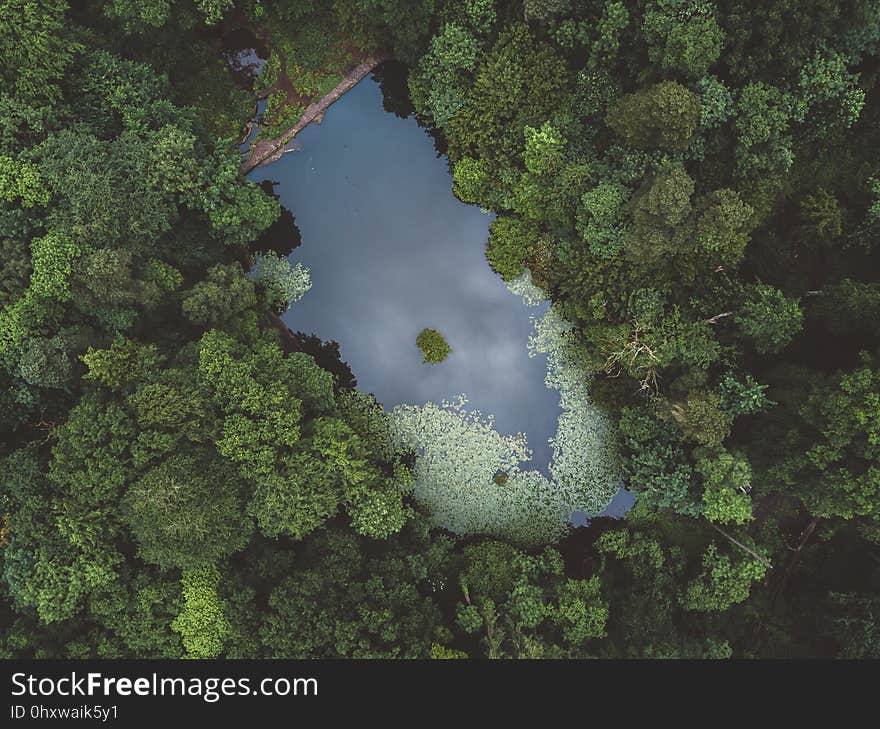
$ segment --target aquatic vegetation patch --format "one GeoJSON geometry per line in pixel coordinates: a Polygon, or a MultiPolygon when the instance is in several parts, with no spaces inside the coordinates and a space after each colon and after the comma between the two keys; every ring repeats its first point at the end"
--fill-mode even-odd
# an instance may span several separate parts
{"type": "MultiPolygon", "coordinates": [[[[589,394],[589,374],[583,362],[573,328],[552,305],[543,316],[534,320],[534,332],[529,341],[529,356],[547,355],[546,386],[559,391],[561,412],[555,436],[550,441],[552,456],[549,479],[540,472],[522,467],[532,456],[524,433],[505,437],[494,428],[493,418],[467,408],[467,396],[437,404],[396,406],[391,413],[392,442],[399,451],[416,451],[414,497],[427,513],[432,523],[458,534],[480,534],[509,539],[523,545],[538,546],[556,541],[567,531],[573,512],[597,513],[607,506],[620,486],[620,469],[617,457],[613,427],[603,412],[592,403],[589,394]]],[[[547,298],[526,272],[508,282],[508,287],[533,307],[547,298]]]]}
{"type": "Polygon", "coordinates": [[[520,464],[531,457],[524,434],[504,436],[494,428],[493,418],[467,408],[467,397],[462,395],[456,400],[422,405],[399,405],[391,411],[392,438],[397,450],[416,452],[414,497],[427,512],[432,523],[458,534],[482,534],[511,539],[523,544],[538,545],[553,541],[565,531],[566,515],[555,497],[553,486],[540,472],[520,470],[520,464]],[[506,479],[495,479],[500,471],[507,475],[506,479]]]}
{"type": "Polygon", "coordinates": [[[616,440],[612,424],[604,412],[591,401],[589,389],[590,375],[583,360],[582,349],[577,345],[574,327],[562,317],[555,306],[551,306],[545,315],[535,323],[535,333],[529,340],[529,355],[546,354],[548,359],[545,385],[559,391],[561,412],[556,433],[550,440],[553,455],[550,466],[550,473],[564,502],[585,513],[595,513],[606,507],[620,487],[620,468],[615,447],[616,440]]]}

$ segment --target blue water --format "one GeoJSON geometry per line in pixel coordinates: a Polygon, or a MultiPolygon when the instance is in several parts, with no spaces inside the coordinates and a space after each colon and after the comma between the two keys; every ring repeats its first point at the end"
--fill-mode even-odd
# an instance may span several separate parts
{"type": "MultiPolygon", "coordinates": [[[[529,466],[547,473],[551,454],[548,439],[555,434],[560,409],[557,391],[545,387],[546,356],[528,357],[527,344],[533,317],[543,316],[548,306],[527,307],[488,266],[484,253],[491,217],[454,197],[445,159],[438,157],[432,140],[412,117],[404,119],[383,110],[380,86],[368,78],[330,107],[322,124],[307,127],[295,137],[302,151],[288,153],[268,167],[257,168],[248,175],[254,182],[273,181],[281,203],[294,213],[303,240],[289,258],[310,268],[313,288],[282,317],[291,329],[339,343],[341,356],[351,367],[361,390],[371,392],[389,409],[400,403],[420,405],[468,394],[469,405],[494,418],[497,431],[507,434],[525,432],[534,456],[529,466]],[[449,357],[438,365],[425,364],[414,340],[424,327],[439,329],[453,349],[449,357]]],[[[622,488],[600,516],[622,517],[635,502],[635,495],[622,488]]],[[[576,511],[571,521],[576,525],[587,525],[588,516],[576,511]]]]}
{"type": "Polygon", "coordinates": [[[311,125],[296,136],[303,150],[289,153],[270,166],[255,169],[249,176],[254,181],[272,180],[281,203],[293,212],[303,240],[289,258],[310,268],[313,288],[282,317],[289,328],[339,343],[342,358],[349,363],[361,389],[372,393],[388,408],[401,403],[420,405],[467,394],[470,406],[495,417],[495,427],[503,433],[525,432],[534,455],[532,466],[545,471],[551,455],[547,440],[555,433],[559,410],[558,393],[545,387],[546,357],[528,357],[527,342],[532,329],[530,317],[543,315],[548,304],[528,308],[489,267],[484,254],[491,217],[454,197],[445,159],[438,159],[432,140],[412,117],[404,119],[384,111],[378,83],[367,78],[329,109],[322,125],[311,125]],[[453,350],[442,364],[425,364],[414,340],[425,326],[441,331],[453,350]]]}

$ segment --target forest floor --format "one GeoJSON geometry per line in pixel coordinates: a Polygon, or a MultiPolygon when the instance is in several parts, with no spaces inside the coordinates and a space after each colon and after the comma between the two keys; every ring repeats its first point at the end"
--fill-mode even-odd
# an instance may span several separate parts
{"type": "MultiPolygon", "coordinates": [[[[321,98],[309,105],[296,123],[281,134],[271,139],[256,139],[249,149],[247,158],[241,165],[241,174],[245,175],[257,166],[266,165],[279,159],[285,151],[292,151],[286,148],[287,143],[300,131],[312,122],[320,123],[323,119],[324,114],[330,106],[352,88],[385,59],[384,54],[372,54],[364,57],[355,67],[350,70],[334,88],[321,98]]],[[[296,93],[284,72],[272,88],[280,88],[292,95],[296,93]]]]}

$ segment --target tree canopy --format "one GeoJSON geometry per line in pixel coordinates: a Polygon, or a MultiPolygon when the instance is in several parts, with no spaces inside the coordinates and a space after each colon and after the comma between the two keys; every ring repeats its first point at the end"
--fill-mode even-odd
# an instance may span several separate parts
{"type": "MultiPolygon", "coordinates": [[[[0,7],[0,657],[358,658],[571,657],[877,657],[880,578],[880,253],[880,73],[880,6],[871,0],[728,0],[289,0],[7,1],[0,7]],[[520,502],[523,481],[496,472],[492,503],[475,500],[463,452],[436,437],[427,455],[394,429],[387,411],[340,371],[338,346],[288,334],[277,316],[309,291],[310,275],[265,244],[284,212],[275,197],[241,176],[239,147],[260,92],[276,107],[284,79],[301,99],[329,90],[351,60],[381,51],[406,64],[406,89],[383,85],[387,108],[413,110],[447,155],[455,196],[495,214],[486,243],[486,264],[511,284],[527,274],[548,300],[578,375],[566,383],[567,489],[602,483],[612,459],[637,502],[624,521],[597,517],[583,530],[546,519],[554,504],[520,502]],[[270,46],[265,75],[248,85],[218,50],[234,30],[255,32],[270,46]],[[438,528],[418,496],[427,475],[454,474],[454,535],[438,528]],[[512,543],[513,502],[534,540],[512,543]],[[610,416],[590,430],[581,417],[594,402],[610,416]]],[[[480,463],[516,461],[519,440],[487,436],[480,463]]],[[[440,333],[426,328],[416,342],[430,362],[451,351],[440,333]]],[[[485,423],[437,409],[434,417],[486,437],[485,423]]],[[[423,411],[405,410],[413,431],[434,433],[423,411]]],[[[289,107],[261,135],[285,129],[289,107]]]]}

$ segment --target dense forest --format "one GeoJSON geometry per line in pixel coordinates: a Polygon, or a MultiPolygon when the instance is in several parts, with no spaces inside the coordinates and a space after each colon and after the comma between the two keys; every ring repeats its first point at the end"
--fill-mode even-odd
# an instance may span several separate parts
{"type": "MultiPolygon", "coordinates": [[[[880,657],[880,2],[874,0],[126,0],[6,0],[0,13],[0,657],[138,657],[653,658],[880,657]],[[413,497],[414,453],[395,448],[384,408],[333,371],[331,347],[306,347],[280,326],[277,314],[303,293],[303,273],[272,252],[269,237],[284,212],[272,194],[240,176],[240,144],[267,76],[250,89],[224,55],[224,38],[244,29],[268,43],[267,73],[284,76],[299,99],[325,93],[337,80],[330,70],[372,52],[394,60],[406,83],[388,84],[387,106],[414,112],[445,151],[458,198],[496,213],[486,245],[487,264],[507,281],[529,272],[570,326],[593,398],[612,420],[620,472],[638,501],[624,520],[597,519],[548,545],[438,529],[413,497]]],[[[275,94],[268,101],[279,131],[304,109],[275,94]]]]}

